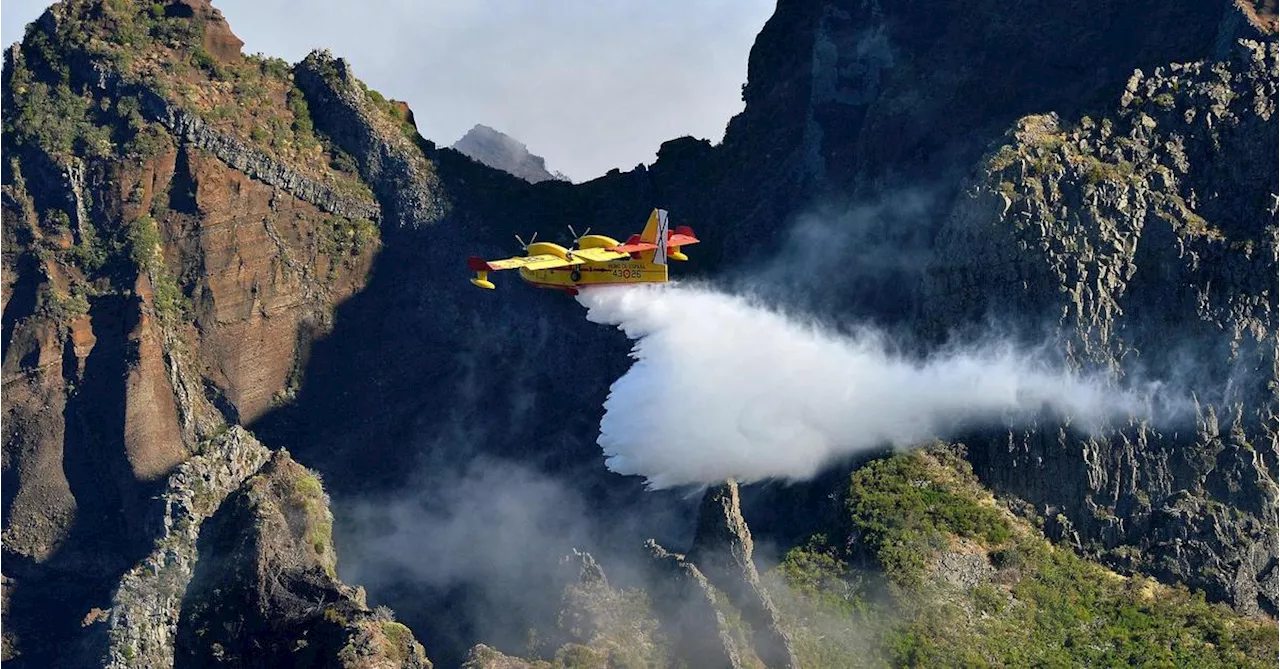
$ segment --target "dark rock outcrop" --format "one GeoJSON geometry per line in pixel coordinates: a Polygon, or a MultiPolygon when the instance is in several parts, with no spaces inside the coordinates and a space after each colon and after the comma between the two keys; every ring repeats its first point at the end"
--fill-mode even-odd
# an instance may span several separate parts
{"type": "Polygon", "coordinates": [[[574,548],[571,557],[566,557],[563,562],[570,565],[577,564],[578,568],[577,580],[580,585],[596,588],[609,588],[608,580],[602,568],[591,553],[574,548]]]}
{"type": "Polygon", "coordinates": [[[235,426],[201,453],[183,463],[171,476],[163,494],[163,512],[155,522],[157,539],[154,550],[144,561],[124,575],[114,594],[107,624],[109,646],[104,658],[104,666],[121,668],[139,666],[169,667],[174,665],[174,645],[182,602],[196,567],[198,537],[204,521],[215,512],[226,498],[268,461],[270,452],[241,427],[235,426]]]}
{"type": "Polygon", "coordinates": [[[717,606],[717,598],[721,596],[697,567],[682,555],[670,553],[652,540],[646,543],[655,573],[651,590],[663,626],[673,643],[673,656],[689,665],[714,669],[726,668],[739,669],[745,666],[742,657],[724,614],[717,606]]]}
{"type": "Polygon", "coordinates": [[[227,165],[251,178],[276,187],[326,212],[349,218],[381,220],[381,211],[377,203],[358,200],[337,192],[334,188],[303,175],[297,169],[275,159],[237,138],[211,130],[203,119],[165,102],[163,98],[135,88],[132,92],[139,96],[149,119],[159,123],[172,132],[177,140],[206,151],[227,165]]]}
{"type": "Polygon", "coordinates": [[[737,482],[730,480],[724,484],[708,489],[702,500],[695,536],[688,557],[716,587],[727,595],[731,603],[740,610],[744,621],[750,628],[752,645],[758,657],[768,667],[798,668],[790,639],[779,623],[779,613],[767,592],[762,588],[757,570],[752,560],[753,545],[750,532],[741,514],[737,482]]]}
{"type": "Polygon", "coordinates": [[[233,62],[241,56],[240,50],[244,43],[232,31],[219,10],[213,7],[208,0],[175,0],[164,7],[165,14],[169,16],[195,20],[203,26],[202,47],[213,57],[224,63],[233,62]]]}
{"type": "Polygon", "coordinates": [[[394,119],[386,110],[376,106],[362,83],[354,75],[344,59],[336,58],[324,51],[315,51],[295,67],[295,81],[306,95],[318,127],[344,150],[356,158],[362,178],[371,186],[392,226],[416,228],[437,222],[447,211],[433,164],[425,158],[422,149],[405,132],[412,132],[412,124],[394,119]]]}
{"type": "Polygon", "coordinates": [[[544,158],[530,153],[524,144],[500,131],[478,123],[450,147],[471,158],[485,165],[511,174],[531,183],[537,183],[549,180],[567,180],[563,175],[553,174],[546,169],[544,158]]]}
{"type": "Polygon", "coordinates": [[[601,566],[590,553],[574,549],[573,554],[564,558],[562,565],[566,570],[576,568],[576,578],[566,585],[561,600],[553,636],[557,645],[554,656],[559,664],[569,666],[670,666],[669,649],[659,621],[655,616],[647,593],[637,588],[619,589],[612,587],[601,566]]]}
{"type": "Polygon", "coordinates": [[[293,461],[285,451],[277,451],[259,473],[248,480],[200,527],[196,570],[184,596],[175,649],[175,666],[202,666],[225,663],[241,666],[338,666],[355,668],[372,666],[431,667],[423,650],[406,627],[372,610],[366,605],[363,591],[341,583],[336,576],[336,558],[332,543],[332,520],[327,497],[313,474],[293,461]]]}

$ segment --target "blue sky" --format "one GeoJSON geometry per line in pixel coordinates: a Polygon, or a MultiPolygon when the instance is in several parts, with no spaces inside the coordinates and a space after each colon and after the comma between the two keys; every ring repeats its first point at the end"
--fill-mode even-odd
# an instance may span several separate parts
{"type": "MultiPolygon", "coordinates": [[[[754,38],[773,11],[774,0],[703,0],[699,2],[620,0],[517,1],[378,0],[359,3],[320,0],[303,3],[280,0],[214,0],[250,53],[259,52],[297,62],[311,49],[323,47],[350,61],[357,75],[387,96],[409,101],[423,135],[443,145],[451,144],[476,123],[488,124],[513,136],[547,159],[548,167],[581,182],[615,167],[627,170],[640,163],[651,163],[660,142],[686,134],[719,141],[729,118],[741,110],[740,87],[746,80],[747,57],[754,38]]],[[[37,17],[48,3],[37,0],[7,0],[0,16],[5,46],[21,38],[24,25],[37,17]]]]}

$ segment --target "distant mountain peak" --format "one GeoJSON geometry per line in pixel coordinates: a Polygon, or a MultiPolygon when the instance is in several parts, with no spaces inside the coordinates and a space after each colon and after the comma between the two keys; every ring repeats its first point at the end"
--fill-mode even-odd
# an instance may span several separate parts
{"type": "Polygon", "coordinates": [[[488,166],[504,171],[533,183],[549,180],[569,181],[568,177],[560,173],[548,171],[543,157],[530,153],[525,144],[503,132],[482,124],[477,124],[451,147],[469,157],[488,166]]]}

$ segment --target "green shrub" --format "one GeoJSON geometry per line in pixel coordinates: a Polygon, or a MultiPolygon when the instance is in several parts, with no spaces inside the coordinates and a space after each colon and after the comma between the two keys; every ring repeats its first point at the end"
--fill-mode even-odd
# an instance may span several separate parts
{"type": "Polygon", "coordinates": [[[1004,145],[999,150],[990,160],[988,166],[991,171],[998,172],[1010,167],[1018,158],[1018,153],[1011,145],[1004,145]]]}
{"type": "Polygon", "coordinates": [[[305,475],[294,478],[294,492],[300,497],[304,499],[323,499],[323,490],[322,485],[318,478],[312,475],[305,475]]]}
{"type": "Polygon", "coordinates": [[[256,62],[262,74],[266,77],[283,81],[287,81],[290,77],[292,72],[292,68],[288,62],[280,58],[272,57],[268,57],[261,54],[256,54],[246,57],[251,62],[256,62]]]}
{"type": "Polygon", "coordinates": [[[62,326],[67,326],[77,319],[89,313],[90,306],[86,296],[80,290],[74,290],[66,296],[55,291],[47,284],[42,284],[40,294],[40,307],[39,312],[51,321],[62,326]]]}
{"type": "Polygon", "coordinates": [[[332,145],[330,149],[330,165],[333,169],[352,174],[358,174],[359,170],[358,165],[354,157],[336,145],[332,145]]]}
{"type": "Polygon", "coordinates": [[[85,271],[91,273],[101,269],[106,263],[111,253],[111,249],[104,243],[99,240],[93,228],[89,226],[79,243],[66,250],[65,259],[75,264],[85,271]]]}
{"type": "Polygon", "coordinates": [[[390,621],[380,622],[381,629],[390,643],[393,659],[399,662],[403,662],[409,658],[412,653],[412,647],[415,641],[411,630],[406,626],[398,622],[390,621]]]}
{"type": "Polygon", "coordinates": [[[1135,168],[1132,163],[1122,160],[1114,164],[1104,162],[1093,156],[1086,156],[1085,176],[1088,184],[1096,185],[1104,181],[1116,183],[1121,183],[1135,172],[1135,168]]]}
{"type": "Polygon", "coordinates": [[[779,567],[780,573],[789,587],[796,592],[816,601],[827,609],[848,613],[865,610],[866,606],[862,598],[862,576],[851,569],[834,547],[830,546],[825,535],[818,534],[811,538],[805,546],[789,549],[779,567]]]}
{"type": "Polygon", "coordinates": [[[320,252],[328,256],[335,270],[344,257],[358,255],[370,244],[375,242],[379,237],[379,228],[375,222],[365,219],[349,219],[337,216],[326,216],[320,231],[320,252]]]}
{"type": "Polygon", "coordinates": [[[40,147],[53,157],[64,159],[76,154],[92,157],[105,157],[115,154],[109,128],[98,124],[91,114],[92,98],[74,93],[67,83],[51,86],[43,82],[32,82],[21,87],[21,92],[15,91],[15,96],[18,100],[18,112],[15,118],[5,121],[20,142],[30,143],[40,147]]]}
{"type": "Polygon", "coordinates": [[[201,46],[192,50],[191,57],[191,64],[212,74],[216,73],[218,69],[218,64],[215,58],[205,49],[201,46]]]}
{"type": "Polygon", "coordinates": [[[791,549],[777,569],[765,574],[763,580],[779,611],[783,628],[791,634],[794,650],[802,667],[843,667],[872,666],[883,661],[882,638],[892,617],[890,608],[864,592],[863,574],[851,568],[837,549],[829,544],[824,535],[814,535],[805,546],[791,549]]]}
{"type": "Polygon", "coordinates": [[[141,269],[147,271],[152,270],[159,261],[162,242],[158,228],[153,218],[145,215],[135,220],[128,229],[127,236],[130,246],[130,255],[134,263],[141,269]]]}
{"type": "Polygon", "coordinates": [[[579,644],[566,644],[556,654],[557,663],[565,669],[593,669],[610,666],[608,657],[589,647],[579,644]]]}
{"type": "Polygon", "coordinates": [[[343,615],[334,607],[326,607],[323,613],[324,620],[339,626],[345,627],[348,623],[348,619],[343,615]]]}
{"type": "Polygon", "coordinates": [[[163,322],[172,323],[188,317],[191,305],[166,267],[164,261],[162,240],[155,220],[150,215],[144,215],[135,220],[129,227],[126,234],[130,257],[139,271],[145,273],[149,276],[154,293],[153,305],[157,314],[163,322]]]}
{"type": "MultiPolygon", "coordinates": [[[[1011,537],[1011,529],[1003,514],[995,508],[981,504],[976,496],[962,486],[936,481],[937,475],[924,454],[914,452],[870,463],[853,474],[849,490],[848,506],[854,525],[862,532],[869,547],[875,551],[889,578],[900,585],[915,585],[923,578],[927,557],[945,547],[947,534],[979,540],[989,545],[999,544],[1011,537]]],[[[971,471],[956,472],[964,480],[972,479],[971,471]]]]}

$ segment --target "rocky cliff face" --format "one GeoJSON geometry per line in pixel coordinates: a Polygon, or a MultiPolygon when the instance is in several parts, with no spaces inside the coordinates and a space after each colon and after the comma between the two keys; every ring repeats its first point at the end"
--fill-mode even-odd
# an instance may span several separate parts
{"type": "MultiPolygon", "coordinates": [[[[688,556],[669,552],[651,538],[646,543],[647,560],[644,590],[614,588],[592,555],[576,550],[562,562],[569,567],[578,566],[578,575],[565,588],[554,636],[564,642],[553,652],[553,666],[690,666],[741,669],[747,667],[799,667],[789,632],[783,629],[781,615],[764,586],[752,558],[751,533],[741,515],[737,484],[731,481],[706,491],[697,518],[697,533],[688,556]]],[[[493,669],[540,666],[536,662],[513,657],[480,643],[471,649],[463,666],[473,669],[493,669]]]]}
{"type": "Polygon", "coordinates": [[[296,392],[310,342],[332,326],[332,308],[363,285],[377,249],[380,205],[357,177],[310,156],[336,154],[312,131],[303,96],[291,92],[289,69],[281,63],[245,59],[218,12],[202,2],[157,4],[70,2],[51,7],[5,55],[4,272],[4,494],[6,575],[12,575],[6,633],[24,641],[15,650],[37,665],[61,649],[43,643],[45,635],[73,638],[90,607],[108,608],[111,584],[146,556],[157,531],[150,521],[169,474],[231,425],[250,421],[296,392]]]}
{"type": "Polygon", "coordinates": [[[1067,515],[1060,532],[1129,568],[1141,568],[1201,587],[1247,611],[1275,612],[1274,557],[1276,489],[1274,279],[1277,269],[1275,182],[1265,175],[1276,162],[1276,43],[1242,42],[1226,60],[1171,65],[1131,76],[1113,113],[1066,122],[1056,115],[1026,117],[1018,122],[943,227],[927,290],[925,319],[944,329],[987,318],[1055,329],[1067,360],[1077,368],[1107,370],[1131,377],[1164,369],[1177,393],[1194,393],[1198,400],[1182,419],[1159,431],[1145,424],[1118,427],[1105,437],[1085,438],[1055,427],[999,436],[972,451],[981,474],[999,487],[1041,504],[1047,516],[1067,515]]]}
{"type": "Polygon", "coordinates": [[[648,545],[659,582],[653,587],[666,624],[670,627],[676,656],[691,665],[745,667],[758,663],[766,667],[799,667],[789,633],[782,628],[778,611],[761,582],[754,562],[752,536],[741,513],[737,482],[730,481],[706,491],[700,507],[696,532],[688,556],[670,553],[651,540],[648,545]],[[726,613],[737,623],[730,623],[726,613]]]}

